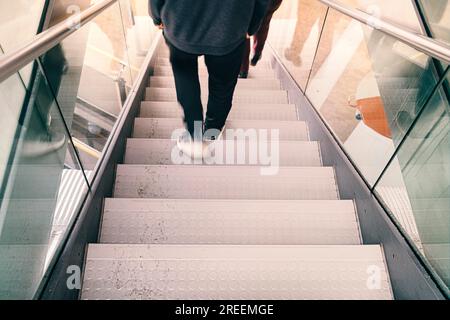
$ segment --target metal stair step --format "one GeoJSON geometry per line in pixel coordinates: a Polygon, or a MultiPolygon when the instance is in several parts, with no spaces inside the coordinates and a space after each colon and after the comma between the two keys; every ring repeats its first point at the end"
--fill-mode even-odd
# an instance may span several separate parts
{"type": "MultiPolygon", "coordinates": [[[[249,70],[249,78],[270,78],[275,79],[275,74],[273,70],[267,69],[260,69],[254,68],[249,70]]],[[[172,76],[173,74],[172,68],[169,66],[156,66],[153,72],[153,76],[172,76]]],[[[207,69],[205,69],[199,68],[199,75],[206,75],[208,74],[207,69]]]]}
{"type": "MultiPolygon", "coordinates": [[[[128,139],[127,144],[124,164],[171,165],[175,163],[172,159],[172,153],[178,151],[175,141],[167,139],[128,139]]],[[[321,166],[321,159],[318,142],[298,141],[279,141],[277,146],[269,142],[265,150],[273,151],[280,155],[278,161],[281,166],[321,166]]],[[[223,143],[216,143],[215,148],[219,148],[224,151],[222,153],[221,161],[208,162],[212,164],[220,164],[226,163],[227,155],[232,150],[234,156],[233,159],[237,164],[236,155],[243,154],[245,157],[240,164],[245,165],[264,165],[264,159],[260,158],[258,153],[260,150],[259,141],[254,144],[247,142],[243,146],[236,143],[233,147],[227,147],[227,142],[223,140],[223,143]],[[255,153],[254,158],[250,157],[250,149],[255,153]]],[[[179,156],[183,158],[183,164],[192,162],[188,156],[181,154],[179,156]]],[[[269,151],[268,156],[272,155],[269,151]]]]}
{"type": "MultiPolygon", "coordinates": [[[[293,121],[297,120],[297,113],[294,105],[286,104],[287,105],[279,104],[235,104],[232,109],[228,118],[231,120],[265,120],[288,121],[293,121]]],[[[159,101],[147,101],[141,103],[140,117],[147,118],[182,118],[183,114],[181,107],[178,103],[159,101]]],[[[206,113],[206,108],[204,108],[204,112],[206,113]]]]}
{"type": "MultiPolygon", "coordinates": [[[[240,129],[245,131],[249,130],[253,133],[255,129],[258,133],[262,130],[269,130],[269,135],[272,130],[279,130],[279,140],[300,141],[308,141],[309,137],[307,124],[305,122],[297,121],[266,121],[244,120],[229,120],[226,125],[226,129],[240,129]]],[[[136,118],[134,127],[133,138],[162,139],[170,139],[175,131],[184,128],[184,126],[181,119],[169,118],[154,119],[144,118],[136,118]]],[[[225,131],[225,139],[227,133],[225,131]]]]}
{"type": "Polygon", "coordinates": [[[363,246],[251,246],[199,245],[112,245],[98,244],[89,246],[81,298],[86,299],[209,300],[257,300],[340,299],[392,299],[389,279],[385,265],[381,247],[377,245],[363,246]],[[368,275],[376,270],[379,280],[375,286],[368,285],[368,275]]]}
{"type": "Polygon", "coordinates": [[[105,204],[100,243],[147,244],[206,244],[251,245],[325,245],[329,244],[350,245],[362,244],[353,201],[274,201],[194,200],[153,200],[107,199],[105,204]]]}
{"type": "MultiPolygon", "coordinates": [[[[168,47],[160,46],[140,112],[140,118],[135,119],[132,138],[127,140],[124,164],[117,166],[113,197],[105,200],[99,242],[88,246],[81,299],[144,300],[221,300],[380,299],[394,299],[382,247],[378,245],[363,245],[354,201],[340,199],[334,167],[323,167],[319,143],[310,141],[307,123],[298,121],[296,106],[290,104],[287,92],[283,90],[266,54],[256,68],[250,68],[249,79],[240,79],[235,92],[234,103],[226,128],[223,139],[215,143],[216,153],[228,161],[212,164],[210,159],[198,162],[183,156],[176,146],[176,137],[184,127],[182,109],[178,106],[168,47]],[[266,159],[261,159],[261,148],[268,153],[266,159]],[[236,155],[245,155],[245,159],[236,160],[236,155]]],[[[394,100],[403,105],[416,95],[414,91],[401,89],[405,79],[390,79],[379,86],[384,96],[391,91],[385,84],[393,83],[394,100]]],[[[199,60],[199,75],[202,91],[202,101],[206,108],[208,97],[208,72],[202,56],[199,60]]]]}
{"type": "MultiPolygon", "coordinates": [[[[279,81],[280,80],[267,78],[267,79],[261,78],[263,79],[239,79],[236,89],[237,91],[244,90],[250,90],[254,89],[263,90],[281,90],[281,85],[279,81]]],[[[159,88],[175,88],[174,76],[153,76],[155,77],[150,77],[149,86],[159,88]]],[[[208,86],[208,76],[200,76],[200,82],[203,90],[207,90],[208,86]]]]}
{"type": "MultiPolygon", "coordinates": [[[[288,98],[287,92],[281,90],[277,91],[271,90],[243,90],[241,91],[237,91],[234,95],[234,103],[240,103],[257,104],[262,103],[271,104],[269,103],[278,104],[285,104],[289,103],[288,98]]],[[[145,101],[162,101],[177,102],[177,97],[176,90],[173,88],[153,88],[151,87],[146,89],[145,101]]],[[[207,105],[208,99],[208,92],[203,90],[202,95],[202,100],[204,105],[207,105]]]]}
{"type": "Polygon", "coordinates": [[[247,199],[262,200],[335,200],[339,199],[334,169],[330,167],[282,167],[276,168],[272,175],[263,175],[262,167],[246,166],[225,166],[181,165],[162,166],[154,165],[119,165],[117,169],[114,198],[148,198],[171,199],[230,199],[243,200],[247,199]]]}

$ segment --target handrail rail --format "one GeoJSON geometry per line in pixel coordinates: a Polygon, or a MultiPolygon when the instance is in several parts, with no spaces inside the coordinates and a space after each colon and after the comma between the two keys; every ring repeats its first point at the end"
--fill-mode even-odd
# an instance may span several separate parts
{"type": "Polygon", "coordinates": [[[352,8],[337,1],[331,0],[318,0],[329,7],[334,9],[343,14],[361,22],[389,35],[402,42],[418,50],[419,51],[444,62],[450,65],[450,46],[443,43],[422,35],[393,24],[382,20],[374,16],[357,9],[352,8]]]}
{"type": "MultiPolygon", "coordinates": [[[[13,52],[0,57],[0,82],[5,80],[28,64],[36,59],[63,40],[96,17],[119,0],[104,0],[101,2],[97,3],[40,34],[29,43],[13,52]]],[[[426,54],[444,62],[450,65],[450,47],[443,43],[387,22],[365,12],[352,8],[337,1],[331,0],[319,0],[319,1],[343,14],[361,22],[389,35],[426,54]]]]}
{"type": "Polygon", "coordinates": [[[0,82],[4,81],[30,63],[35,60],[86,24],[92,20],[119,0],[104,0],[93,5],[79,13],[72,16],[38,35],[27,44],[20,48],[10,53],[0,57],[0,82]]]}

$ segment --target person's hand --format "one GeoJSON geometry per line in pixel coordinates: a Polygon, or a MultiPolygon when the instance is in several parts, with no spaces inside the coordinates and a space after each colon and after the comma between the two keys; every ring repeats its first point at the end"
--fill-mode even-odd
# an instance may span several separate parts
{"type": "Polygon", "coordinates": [[[165,29],[164,28],[164,24],[160,23],[162,24],[158,25],[158,28],[161,30],[165,29]]]}

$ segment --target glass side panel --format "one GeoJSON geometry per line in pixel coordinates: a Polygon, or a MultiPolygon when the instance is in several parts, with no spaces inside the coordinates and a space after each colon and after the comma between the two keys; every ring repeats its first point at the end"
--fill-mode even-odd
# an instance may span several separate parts
{"type": "Polygon", "coordinates": [[[45,5],[46,0],[33,0],[7,1],[0,1],[0,44],[4,52],[8,53],[31,41],[37,34],[40,26],[45,5]]]}
{"type": "Polygon", "coordinates": [[[445,42],[450,44],[450,4],[448,0],[420,0],[419,2],[420,4],[426,19],[426,22],[432,33],[432,36],[437,39],[445,42]]]}
{"type": "Polygon", "coordinates": [[[305,89],[309,77],[320,35],[328,7],[315,0],[285,0],[279,9],[275,14],[271,24],[269,36],[269,41],[271,45],[278,54],[289,71],[301,88],[305,89]]]}
{"type": "MultiPolygon", "coordinates": [[[[370,27],[360,23],[332,9],[321,8],[319,1],[307,0],[285,0],[272,23],[270,42],[286,67],[333,132],[363,176],[372,186],[378,180],[396,151],[400,150],[376,190],[404,230],[416,244],[445,282],[449,284],[450,220],[449,171],[449,90],[447,81],[436,94],[436,87],[440,79],[440,71],[429,57],[407,45],[370,27]]],[[[420,20],[411,0],[342,0],[343,3],[418,33],[423,33],[420,20]]],[[[447,0],[420,1],[437,39],[447,41],[450,12],[447,0]]]]}
{"type": "MultiPolygon", "coordinates": [[[[10,52],[27,43],[35,37],[39,29],[45,4],[45,0],[24,0],[22,1],[0,1],[0,56],[10,52]]],[[[2,178],[4,170],[3,165],[7,162],[14,137],[16,133],[16,125],[21,113],[23,101],[26,92],[24,88],[23,83],[27,85],[30,80],[32,71],[32,64],[20,71],[20,76],[12,77],[1,84],[2,94],[10,92],[10,95],[1,97],[2,107],[7,109],[0,118],[0,128],[2,128],[2,137],[0,140],[0,172],[0,182],[2,178]]]]}
{"type": "MultiPolygon", "coordinates": [[[[21,114],[23,105],[27,95],[27,91],[23,79],[18,73],[14,75],[0,84],[0,100],[1,106],[4,112],[0,120],[1,135],[0,144],[0,181],[3,181],[7,168],[10,155],[14,147],[14,142],[17,137],[17,126],[23,116],[21,114]]],[[[27,70],[32,70],[32,65],[26,67],[27,70]]]]}
{"type": "MultiPolygon", "coordinates": [[[[0,84],[0,103],[6,112],[0,119],[2,134],[0,145],[1,210],[0,215],[0,299],[29,299],[33,297],[47,271],[56,260],[88,192],[88,183],[99,160],[125,102],[144,65],[145,58],[158,32],[148,15],[148,2],[137,0],[121,0],[89,23],[76,31],[61,43],[50,50],[39,59],[42,70],[37,62],[30,65],[0,84]]],[[[57,1],[50,20],[50,26],[67,18],[69,14],[78,12],[71,1],[57,1]]],[[[76,4],[83,4],[78,9],[82,10],[99,0],[79,0],[76,4]]],[[[25,0],[19,4],[29,3],[25,0]]]]}
{"type": "Polygon", "coordinates": [[[155,29],[147,13],[145,18],[136,14],[142,14],[148,7],[126,0],[121,0],[102,13],[91,22],[78,30],[59,45],[51,50],[41,58],[46,72],[49,76],[51,85],[57,96],[66,121],[85,170],[92,171],[96,166],[131,90],[144,61],[155,29]]]}
{"type": "MultiPolygon", "coordinates": [[[[338,0],[342,3],[354,8],[356,8],[383,20],[389,22],[399,25],[418,33],[423,33],[419,19],[412,0],[394,0],[396,1],[388,0],[338,0]]],[[[424,0],[427,1],[431,0],[424,0]]]]}
{"type": "Polygon", "coordinates": [[[61,226],[66,219],[72,217],[88,189],[86,180],[76,160],[73,160],[74,149],[69,145],[68,135],[51,91],[44,80],[41,73],[37,71],[28,93],[17,74],[0,84],[2,103],[16,108],[19,102],[5,99],[12,93],[24,98],[21,105],[22,112],[20,117],[15,119],[16,132],[9,149],[7,162],[2,163],[4,170],[1,193],[0,230],[0,299],[29,299],[33,297],[42,279],[55,248],[61,240],[61,226]]]}
{"type": "Polygon", "coordinates": [[[437,82],[434,75],[432,62],[430,58],[414,49],[374,29],[349,18],[333,10],[329,10],[306,94],[314,106],[322,115],[369,183],[372,184],[376,181],[416,116],[426,102],[437,82]]]}
{"type": "Polygon", "coordinates": [[[41,59],[52,87],[57,97],[69,129],[82,161],[85,170],[93,170],[99,159],[108,138],[132,86],[132,79],[122,21],[122,16],[119,4],[117,3],[67,38],[60,44],[45,54],[41,59]]]}
{"type": "Polygon", "coordinates": [[[448,84],[446,84],[433,97],[400,150],[396,158],[375,190],[384,201],[405,231],[428,260],[445,283],[450,288],[450,112],[448,84]]]}
{"type": "Polygon", "coordinates": [[[141,68],[149,49],[157,36],[159,35],[158,29],[154,25],[152,20],[149,16],[149,1],[133,0],[121,0],[121,8],[124,16],[125,14],[132,15],[131,24],[125,27],[125,30],[128,48],[130,63],[132,64],[133,80],[136,81],[137,70],[141,68]]]}

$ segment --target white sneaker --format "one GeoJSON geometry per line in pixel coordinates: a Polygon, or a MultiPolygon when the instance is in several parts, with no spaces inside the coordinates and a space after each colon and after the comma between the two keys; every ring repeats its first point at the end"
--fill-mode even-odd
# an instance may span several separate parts
{"type": "MultiPolygon", "coordinates": [[[[216,129],[208,129],[204,134],[203,139],[205,147],[204,155],[204,159],[207,160],[214,158],[216,155],[216,147],[218,146],[218,142],[222,140],[224,129],[220,130],[216,129]]],[[[220,145],[219,148],[221,148],[220,145]]]]}
{"type": "Polygon", "coordinates": [[[202,160],[203,158],[205,147],[203,141],[194,141],[188,131],[187,131],[179,137],[177,141],[177,145],[180,151],[181,151],[192,159],[197,160],[202,160]]]}
{"type": "Polygon", "coordinates": [[[214,129],[209,129],[204,133],[203,140],[208,143],[209,143],[222,140],[224,129],[223,127],[222,130],[214,129]]]}
{"type": "Polygon", "coordinates": [[[24,141],[23,147],[21,155],[26,158],[31,158],[40,157],[57,151],[65,145],[66,141],[66,136],[63,134],[50,132],[48,133],[44,133],[38,136],[33,140],[28,140],[24,141]]]}

